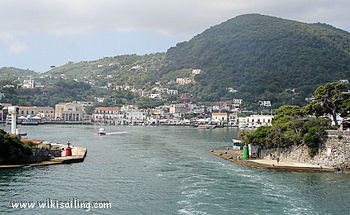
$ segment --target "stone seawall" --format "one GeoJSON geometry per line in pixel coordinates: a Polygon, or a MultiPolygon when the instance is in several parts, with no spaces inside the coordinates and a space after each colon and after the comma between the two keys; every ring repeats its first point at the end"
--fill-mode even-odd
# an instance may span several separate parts
{"type": "Polygon", "coordinates": [[[331,130],[327,132],[324,143],[322,143],[322,146],[315,156],[311,158],[308,153],[308,147],[304,145],[295,146],[285,149],[280,149],[262,150],[260,156],[265,159],[276,159],[278,156],[281,161],[300,162],[339,168],[343,170],[350,170],[350,131],[337,131],[331,130]]]}

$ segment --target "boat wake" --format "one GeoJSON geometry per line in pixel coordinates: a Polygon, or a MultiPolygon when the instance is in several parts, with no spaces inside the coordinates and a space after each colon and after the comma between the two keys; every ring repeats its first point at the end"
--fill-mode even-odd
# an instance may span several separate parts
{"type": "Polygon", "coordinates": [[[112,135],[117,134],[121,134],[128,133],[126,131],[122,131],[120,132],[114,132],[106,133],[106,135],[112,135]]]}

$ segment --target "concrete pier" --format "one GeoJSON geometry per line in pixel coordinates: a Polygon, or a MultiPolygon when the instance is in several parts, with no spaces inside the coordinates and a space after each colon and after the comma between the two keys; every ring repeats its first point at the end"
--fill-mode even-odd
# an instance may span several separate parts
{"type": "Polygon", "coordinates": [[[229,149],[225,150],[221,149],[213,150],[212,149],[211,153],[226,160],[245,166],[262,169],[270,170],[283,171],[306,172],[336,172],[336,170],[332,167],[316,165],[304,163],[289,162],[285,162],[281,161],[277,162],[276,160],[260,159],[253,159],[253,158],[246,160],[242,159],[242,150],[235,150],[229,149]]]}
{"type": "Polygon", "coordinates": [[[44,161],[36,163],[32,163],[15,165],[0,165],[0,169],[13,168],[27,167],[44,166],[50,165],[65,164],[83,162],[87,154],[87,149],[82,147],[76,147],[78,146],[71,147],[72,149],[72,156],[65,156],[64,151],[65,153],[66,146],[60,145],[60,147],[62,147],[62,156],[60,157],[54,157],[46,161],[44,161]]]}

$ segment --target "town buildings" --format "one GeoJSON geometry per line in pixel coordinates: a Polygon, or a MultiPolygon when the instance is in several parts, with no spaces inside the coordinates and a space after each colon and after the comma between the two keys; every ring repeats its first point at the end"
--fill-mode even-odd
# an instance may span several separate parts
{"type": "Polygon", "coordinates": [[[17,116],[19,117],[23,116],[24,117],[32,116],[33,117],[35,116],[46,119],[47,120],[52,120],[55,118],[54,109],[51,107],[29,106],[18,106],[18,112],[17,116]]]}
{"type": "Polygon", "coordinates": [[[70,102],[72,103],[64,103],[56,104],[55,107],[55,118],[56,120],[65,121],[73,121],[77,122],[78,121],[82,121],[84,116],[83,107],[83,105],[75,102],[70,102]]]}
{"type": "Polygon", "coordinates": [[[96,107],[92,115],[93,122],[101,124],[117,125],[117,119],[121,116],[119,115],[120,109],[119,107],[98,107],[97,109],[96,107]]]}
{"type": "Polygon", "coordinates": [[[228,123],[228,113],[226,112],[216,112],[212,113],[212,122],[214,122],[221,125],[228,123]]]}
{"type": "Polygon", "coordinates": [[[236,121],[237,125],[240,125],[240,127],[252,127],[267,126],[271,126],[273,115],[252,115],[250,116],[242,117],[238,117],[236,121]]]}

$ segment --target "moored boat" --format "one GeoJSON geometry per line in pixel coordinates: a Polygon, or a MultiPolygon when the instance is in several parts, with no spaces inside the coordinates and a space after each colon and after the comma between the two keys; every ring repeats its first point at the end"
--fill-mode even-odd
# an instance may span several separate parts
{"type": "Polygon", "coordinates": [[[204,129],[212,129],[216,128],[216,125],[202,124],[204,125],[198,125],[197,128],[204,129]]]}

